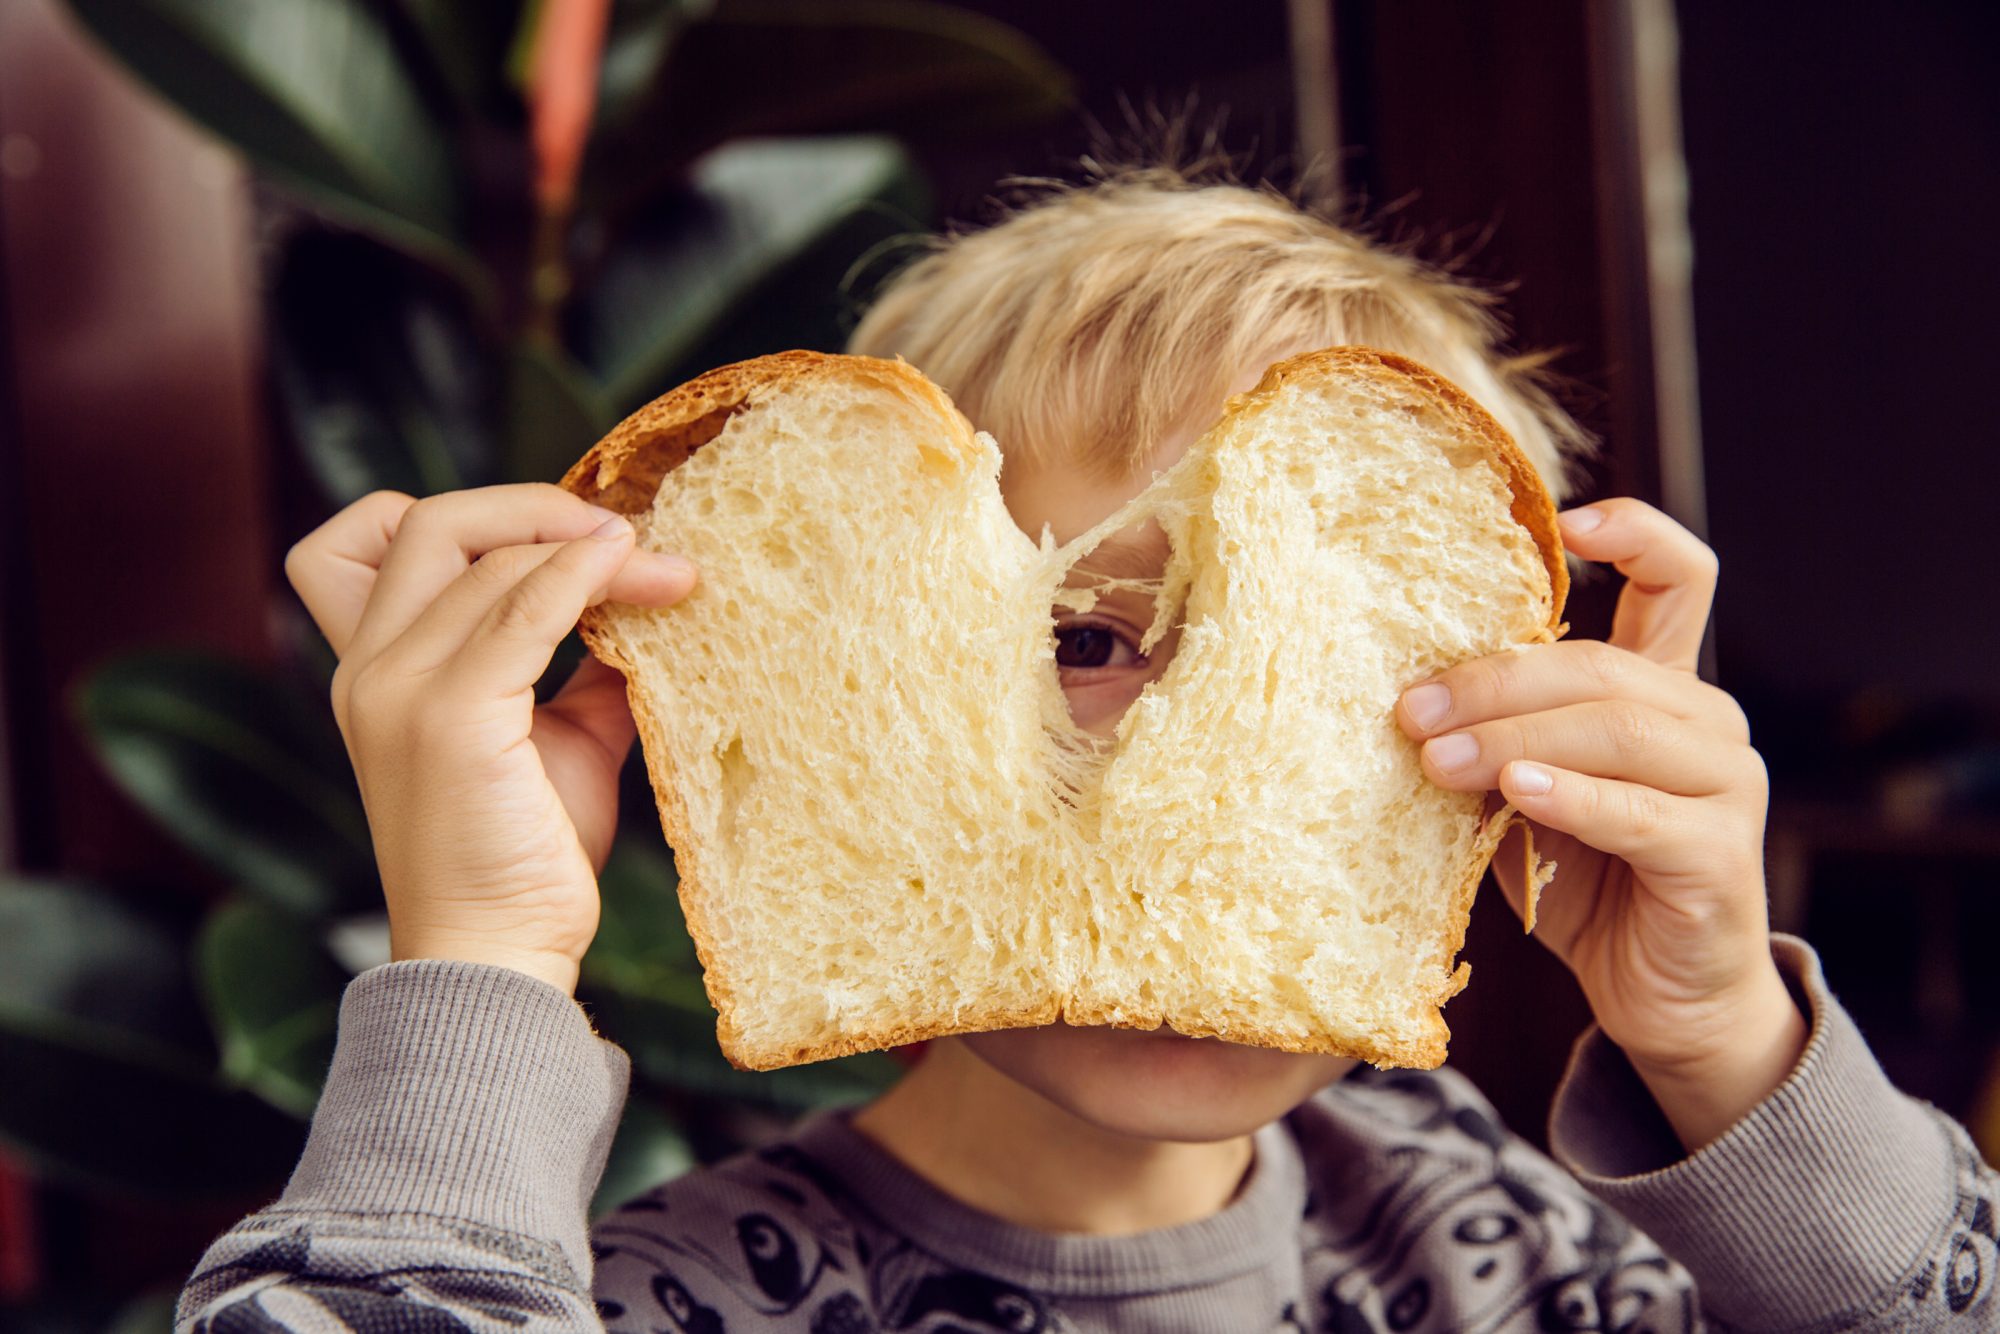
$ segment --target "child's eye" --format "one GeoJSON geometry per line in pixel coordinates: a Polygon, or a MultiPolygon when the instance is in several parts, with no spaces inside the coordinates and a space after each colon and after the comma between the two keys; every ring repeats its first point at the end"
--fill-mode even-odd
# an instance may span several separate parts
{"type": "Polygon", "coordinates": [[[1055,632],[1057,666],[1064,669],[1143,668],[1147,661],[1127,638],[1108,626],[1087,621],[1056,626],[1055,632]]]}

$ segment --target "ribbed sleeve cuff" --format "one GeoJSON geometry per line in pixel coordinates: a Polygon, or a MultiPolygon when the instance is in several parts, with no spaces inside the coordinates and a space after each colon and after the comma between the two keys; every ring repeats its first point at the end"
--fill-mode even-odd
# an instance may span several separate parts
{"type": "Polygon", "coordinates": [[[1882,1306],[1908,1284],[1942,1222],[1953,1215],[1954,1169],[1949,1139],[1935,1112],[1892,1087],[1853,1022],[1828,991],[1816,954],[1797,938],[1773,936],[1773,955],[1811,1023],[1810,1039],[1797,1069],[1762,1103],[1715,1142],[1687,1156],[1622,1051],[1593,1027],[1578,1043],[1550,1115],[1553,1154],[1599,1197],[1644,1230],[1695,1276],[1706,1310],[1735,1327],[1770,1331],[1844,1327],[1847,1320],[1882,1306]]]}
{"type": "Polygon", "coordinates": [[[586,1285],[591,1274],[587,1212],[622,1111],[630,1070],[625,1052],[595,1035],[575,1000],[543,981],[505,967],[441,960],[412,960],[381,965],[355,977],[342,997],[337,1046],[303,1156],[276,1208],[333,1210],[375,1215],[416,1213],[502,1230],[557,1243],[586,1285]]]}

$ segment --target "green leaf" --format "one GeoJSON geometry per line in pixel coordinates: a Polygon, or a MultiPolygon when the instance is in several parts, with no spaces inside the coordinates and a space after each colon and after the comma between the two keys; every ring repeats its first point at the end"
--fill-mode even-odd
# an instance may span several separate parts
{"type": "Polygon", "coordinates": [[[229,1194],[283,1179],[301,1149],[305,1127],[259,1100],[218,1085],[186,963],[186,938],[171,925],[89,887],[69,883],[0,881],[0,1069],[12,1073],[0,1081],[0,1136],[51,1174],[114,1190],[172,1196],[229,1194]]]}
{"type": "MultiPolygon", "coordinates": [[[[864,138],[756,141],[730,145],[702,159],[687,189],[660,200],[615,246],[571,309],[570,342],[619,412],[628,411],[663,390],[744,303],[780,283],[794,269],[813,267],[820,289],[777,304],[799,310],[798,333],[824,332],[827,312],[839,304],[838,285],[822,281],[829,268],[843,270],[883,237],[914,227],[927,202],[910,158],[891,140],[864,138]]],[[[785,338],[759,350],[774,352],[805,340],[785,338]]]]}
{"type": "Polygon", "coordinates": [[[221,1050],[221,1069],[224,1079],[255,1092],[273,1105],[300,1118],[309,1118],[316,1104],[333,1052],[339,1005],[347,976],[300,919],[258,903],[238,899],[215,910],[204,925],[195,951],[202,992],[221,1050]]]}
{"type": "Polygon", "coordinates": [[[290,912],[319,916],[374,906],[380,899],[369,832],[345,753],[324,706],[309,705],[285,687],[229,660],[198,652],[166,650],[137,653],[105,663],[84,685],[78,697],[79,715],[102,763],[128,796],[176,837],[246,891],[290,912]]]}
{"type": "Polygon", "coordinates": [[[401,0],[401,6],[421,36],[434,66],[468,113],[476,116],[496,113],[504,104],[507,54],[527,5],[526,0],[401,0]]]}
{"type": "Polygon", "coordinates": [[[698,955],[679,907],[677,870],[664,845],[621,836],[599,877],[600,917],[598,931],[580,967],[585,980],[634,993],[670,995],[697,1013],[709,1013],[700,978],[698,955]]]}
{"type": "Polygon", "coordinates": [[[695,1165],[694,1153],[676,1123],[661,1110],[636,1095],[628,1100],[590,1209],[591,1220],[598,1219],[630,1199],[679,1176],[695,1165]]]}
{"type": "Polygon", "coordinates": [[[514,342],[510,363],[504,428],[505,450],[501,476],[508,482],[555,482],[614,424],[610,412],[585,372],[561,349],[545,338],[528,335],[514,342]]]}
{"type": "Polygon", "coordinates": [[[107,1043],[148,1052],[156,1063],[204,1075],[213,1063],[207,1032],[186,973],[185,928],[161,911],[147,911],[87,882],[0,879],[0,1013],[101,1034],[107,1043]]]}
{"type": "Polygon", "coordinates": [[[339,506],[384,487],[423,495],[491,482],[499,473],[498,447],[491,421],[499,395],[493,340],[482,335],[463,294],[418,265],[359,236],[310,229],[294,236],[276,265],[269,300],[270,345],[279,403],[307,463],[330,500],[339,506]]]}
{"type": "Polygon", "coordinates": [[[689,23],[705,16],[714,9],[714,0],[618,0],[613,4],[600,71],[596,120],[600,127],[617,125],[631,115],[659,78],[679,36],[689,23]]]}
{"type": "Polygon", "coordinates": [[[172,1334],[178,1295],[178,1288],[170,1290],[162,1290],[132,1300],[120,1308],[111,1323],[104,1327],[103,1334],[172,1334]]]}
{"type": "Polygon", "coordinates": [[[580,989],[604,1033],[627,1050],[643,1077],[665,1087],[796,1111],[859,1102],[880,1092],[896,1079],[902,1069],[892,1058],[874,1053],[768,1072],[741,1071],[729,1065],[715,1038],[715,1017],[703,987],[698,959],[678,904],[674,869],[661,846],[622,838],[600,878],[602,911],[598,935],[582,963],[580,989]]]}
{"type": "Polygon", "coordinates": [[[246,154],[276,180],[366,228],[391,219],[402,239],[447,252],[457,249],[457,181],[449,136],[418,92],[377,12],[362,0],[73,0],[72,8],[97,38],[169,101],[246,154]]]}
{"type": "Polygon", "coordinates": [[[932,0],[720,0],[710,17],[683,30],[644,100],[622,125],[608,126],[592,143],[582,194],[619,212],[680,178],[689,163],[708,149],[742,136],[877,132],[928,140],[1044,122],[1071,104],[1068,75],[1021,33],[997,20],[932,0]]]}
{"type": "Polygon", "coordinates": [[[796,257],[742,295],[703,335],[698,343],[661,378],[663,386],[681,382],[708,369],[781,350],[797,348],[829,352],[841,351],[867,302],[868,284],[893,270],[912,247],[921,247],[922,219],[928,212],[928,197],[921,184],[912,177],[907,194],[899,200],[884,199],[860,206],[843,216],[796,257]]]}

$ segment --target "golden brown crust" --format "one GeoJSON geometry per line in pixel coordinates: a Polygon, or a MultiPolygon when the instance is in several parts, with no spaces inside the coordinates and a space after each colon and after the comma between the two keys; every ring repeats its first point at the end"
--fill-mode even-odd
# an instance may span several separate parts
{"type": "MultiPolygon", "coordinates": [[[[666,723],[631,683],[634,668],[618,652],[601,609],[591,609],[578,629],[592,653],[624,674],[663,830],[680,874],[679,896],[718,1016],[718,1037],[725,1055],[741,1069],[771,1069],[959,1033],[1045,1024],[1061,1019],[1147,1029],[1163,1022],[1183,1033],[1292,1052],[1340,1055],[1380,1065],[1431,1069],[1443,1061],[1449,1034],[1441,1015],[1419,1041],[1372,1043],[1330,1036],[1315,1041],[1178,1014],[1112,1020],[1107,1010],[1075,1007],[1072,997],[1051,996],[1043,1003],[833,1036],[783,1049],[753,1049],[744,1042],[737,1014],[739,998],[713,930],[713,897],[667,742],[666,723]]],[[[629,516],[649,509],[665,475],[722,432],[730,417],[781,386],[819,375],[876,385],[937,414],[955,428],[947,433],[964,450],[976,449],[970,428],[942,391],[901,361],[796,351],[722,367],[675,389],[628,417],[568,470],[560,485],[586,499],[629,516]]],[[[1303,354],[1272,366],[1255,389],[1229,403],[1230,414],[1302,375],[1390,376],[1409,381],[1457,418],[1457,425],[1486,446],[1510,482],[1513,517],[1534,537],[1550,579],[1549,627],[1557,635],[1569,580],[1555,524],[1555,506],[1526,456],[1484,410],[1446,379],[1405,358],[1367,348],[1343,347],[1303,354]]],[[[1443,957],[1452,961],[1462,946],[1472,900],[1510,819],[1504,810],[1482,824],[1460,883],[1452,888],[1454,935],[1443,957]]],[[[1463,986],[1468,967],[1461,964],[1440,989],[1439,1005],[1463,986]]]]}
{"type": "Polygon", "coordinates": [[[876,1051],[941,1037],[1011,1028],[1042,1026],[1055,1022],[1061,1014],[1060,1002],[1053,998],[1039,1005],[1004,1009],[949,1021],[914,1022],[837,1035],[822,1042],[769,1051],[724,1050],[732,1063],[741,1069],[770,1070],[864,1052],[876,1051]]]}
{"type": "Polygon", "coordinates": [[[792,350],[721,367],[684,384],[632,413],[568,470],[558,485],[586,500],[629,516],[649,508],[664,476],[721,432],[729,417],[756,398],[786,384],[816,377],[871,383],[916,400],[949,419],[964,420],[943,392],[902,360],[792,350]]]}
{"type": "MultiPolygon", "coordinates": [[[[1412,1042],[1371,1042],[1360,1038],[1334,1034],[1315,1035],[1303,1038],[1260,1027],[1219,1022],[1184,1013],[1156,1011],[1134,1017],[1117,1017],[1108,1007],[1065,1007],[1060,1017],[1072,1026],[1105,1026],[1149,1030],[1164,1026],[1184,1036],[1206,1038],[1297,1054],[1330,1055],[1363,1061],[1381,1067],[1432,1069],[1444,1062],[1447,1033],[1440,1018],[1433,1033],[1412,1042]]],[[[958,1028],[954,1032],[977,1031],[958,1028]]]]}

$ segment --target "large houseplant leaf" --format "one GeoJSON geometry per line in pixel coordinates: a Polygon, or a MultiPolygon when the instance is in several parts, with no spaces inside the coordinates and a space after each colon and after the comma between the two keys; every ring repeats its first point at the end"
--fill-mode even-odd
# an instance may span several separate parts
{"type": "Polygon", "coordinates": [[[364,0],[70,0],[74,12],[109,49],[173,104],[243,152],[272,178],[347,220],[440,262],[460,267],[458,177],[450,137],[416,87],[379,13],[364,0]]]}
{"type": "Polygon", "coordinates": [[[776,303],[805,315],[794,335],[761,351],[799,345],[823,330],[825,311],[838,296],[824,280],[829,265],[844,269],[881,238],[910,229],[926,206],[925,193],[909,157],[891,140],[873,137],[748,141],[721,148],[697,164],[686,188],[658,199],[602,263],[572,307],[568,340],[618,412],[627,412],[666,388],[749,301],[803,265],[812,273],[807,299],[776,303]]]}
{"type": "Polygon", "coordinates": [[[381,899],[366,820],[342,746],[326,713],[279,683],[224,658],[193,651],[161,650],[136,653],[107,662],[88,679],[78,697],[79,714],[101,761],[131,799],[242,889],[290,912],[315,916],[371,909],[381,899]]]}
{"type": "Polygon", "coordinates": [[[104,891],[73,883],[0,882],[0,1071],[0,1136],[51,1173],[113,1189],[178,1196],[226,1194],[280,1179],[296,1160],[305,1127],[258,1099],[221,1086],[213,1077],[213,1058],[187,971],[185,935],[174,924],[125,904],[104,891]]]}
{"type": "Polygon", "coordinates": [[[279,406],[306,462],[331,502],[339,506],[384,487],[424,495],[497,480],[494,411],[500,396],[493,337],[482,336],[475,314],[461,292],[415,263],[360,236],[308,229],[293,234],[279,258],[268,289],[270,351],[279,406]]]}
{"type": "Polygon", "coordinates": [[[396,0],[418,34],[432,65],[469,116],[499,115],[508,104],[507,57],[523,19],[534,7],[528,0],[396,0]]]}
{"type": "Polygon", "coordinates": [[[516,341],[509,360],[506,405],[501,433],[503,443],[502,476],[509,482],[554,482],[613,425],[609,408],[595,384],[561,347],[545,337],[528,335],[516,341]]]}
{"type": "Polygon", "coordinates": [[[198,980],[220,1050],[222,1078],[252,1091],[271,1104],[302,1119],[312,1115],[333,1053],[340,997],[348,977],[305,924],[296,917],[250,900],[235,900],[214,910],[204,924],[196,948],[198,980]]]}
{"type": "Polygon", "coordinates": [[[1020,32],[995,19],[933,0],[719,0],[709,16],[682,29],[646,94],[623,124],[609,125],[593,142],[585,168],[583,196],[620,214],[680,177],[688,163],[710,149],[737,137],[865,132],[924,138],[1040,122],[1068,105],[1072,91],[1068,75],[1020,32]]]}
{"type": "Polygon", "coordinates": [[[714,0],[614,0],[599,76],[597,118],[599,126],[618,126],[640,107],[657,82],[684,28],[714,11],[714,0]]]}

